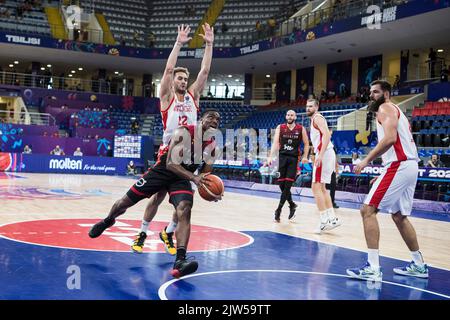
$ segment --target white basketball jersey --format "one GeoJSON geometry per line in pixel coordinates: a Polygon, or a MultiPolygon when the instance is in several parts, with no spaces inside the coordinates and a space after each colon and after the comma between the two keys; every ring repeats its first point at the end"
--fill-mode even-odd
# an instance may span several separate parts
{"type": "MultiPolygon", "coordinates": [[[[323,117],[321,114],[317,113],[311,118],[310,135],[315,154],[318,155],[320,152],[322,148],[322,137],[323,135],[319,128],[315,126],[314,121],[314,119],[318,116],[323,117]]],[[[332,145],[331,139],[327,146],[327,150],[333,148],[333,143],[332,145]]]]}
{"type": "MultiPolygon", "coordinates": [[[[383,164],[387,165],[392,162],[397,161],[414,160],[418,161],[419,160],[416,146],[411,132],[410,125],[408,120],[401,110],[395,105],[394,105],[397,110],[398,114],[397,139],[394,145],[387,150],[382,156],[383,164]]],[[[377,131],[378,141],[381,141],[385,135],[384,130],[381,124],[377,120],[377,131]]]]}
{"type": "Polygon", "coordinates": [[[176,94],[175,94],[170,103],[168,108],[164,111],[161,111],[163,126],[163,131],[162,148],[168,146],[171,138],[175,130],[180,126],[193,125],[197,125],[197,114],[199,109],[196,103],[192,94],[188,90],[184,96],[184,101],[178,101],[176,94]]]}

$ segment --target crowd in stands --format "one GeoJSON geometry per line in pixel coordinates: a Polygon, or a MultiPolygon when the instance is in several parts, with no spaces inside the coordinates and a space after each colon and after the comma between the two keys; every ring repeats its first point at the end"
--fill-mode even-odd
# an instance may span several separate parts
{"type": "Polygon", "coordinates": [[[75,128],[79,126],[89,128],[104,128],[108,129],[111,128],[115,128],[115,125],[110,116],[107,110],[101,110],[94,107],[92,111],[88,106],[83,110],[81,110],[71,115],[69,125],[71,128],[75,128]]]}
{"type": "MultiPolygon", "coordinates": [[[[16,6],[13,13],[11,13],[9,9],[5,7],[0,9],[0,17],[7,18],[23,19],[26,14],[30,12],[34,9],[42,11],[43,9],[42,5],[42,1],[38,0],[23,0],[21,1],[16,1],[16,6]]],[[[0,0],[0,5],[6,2],[5,1],[5,0],[0,0]]]]}

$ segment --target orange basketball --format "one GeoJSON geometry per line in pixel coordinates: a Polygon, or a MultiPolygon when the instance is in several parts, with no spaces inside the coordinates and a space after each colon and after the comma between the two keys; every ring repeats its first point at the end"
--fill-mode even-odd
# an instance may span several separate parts
{"type": "Polygon", "coordinates": [[[12,162],[11,155],[10,153],[1,153],[0,151],[0,171],[7,171],[10,167],[12,162]]]}
{"type": "Polygon", "coordinates": [[[204,179],[208,181],[209,186],[203,185],[197,189],[199,193],[202,198],[208,201],[214,201],[221,200],[222,197],[224,193],[224,186],[223,182],[220,177],[219,177],[215,175],[211,174],[205,177],[206,178],[204,179]]]}

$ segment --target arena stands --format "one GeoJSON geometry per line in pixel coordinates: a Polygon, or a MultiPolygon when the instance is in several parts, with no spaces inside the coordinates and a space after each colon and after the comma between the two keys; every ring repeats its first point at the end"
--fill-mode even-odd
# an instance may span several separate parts
{"type": "MultiPolygon", "coordinates": [[[[142,47],[146,46],[148,11],[148,7],[145,0],[124,0],[120,1],[106,0],[95,0],[95,10],[99,12],[103,13],[115,38],[115,39],[119,45],[122,36],[127,46],[142,47]]],[[[90,6],[91,1],[87,0],[84,0],[80,3],[85,6],[90,6]]]]}
{"type": "MultiPolygon", "coordinates": [[[[252,114],[249,118],[242,120],[235,124],[235,128],[250,128],[267,129],[276,128],[277,125],[285,121],[285,116],[287,109],[285,110],[267,112],[257,112],[252,114]]],[[[330,105],[321,105],[321,111],[328,121],[329,126],[332,128],[336,126],[339,117],[356,110],[364,106],[364,104],[356,103],[349,104],[341,103],[342,104],[330,105]]],[[[309,121],[306,116],[305,111],[305,106],[302,107],[298,107],[294,109],[298,114],[298,122],[307,125],[309,121]]]]}
{"type": "Polygon", "coordinates": [[[47,17],[42,9],[42,6],[37,4],[35,5],[27,4],[17,1],[7,0],[2,3],[0,14],[0,30],[22,32],[28,34],[42,35],[51,37],[51,33],[47,17]]]}

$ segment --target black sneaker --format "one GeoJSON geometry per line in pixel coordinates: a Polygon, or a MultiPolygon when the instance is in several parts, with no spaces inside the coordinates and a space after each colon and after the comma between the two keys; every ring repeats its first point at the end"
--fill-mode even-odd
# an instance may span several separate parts
{"type": "Polygon", "coordinates": [[[333,203],[333,208],[337,209],[338,208],[340,207],[335,203],[333,203]]]}
{"type": "Polygon", "coordinates": [[[114,225],[115,221],[115,219],[111,219],[111,220],[104,219],[97,223],[91,228],[89,232],[89,236],[92,238],[96,238],[100,236],[106,229],[114,225]]]}
{"type": "Polygon", "coordinates": [[[177,260],[174,265],[172,272],[171,270],[171,275],[176,278],[179,278],[186,275],[193,273],[198,269],[198,265],[197,261],[193,260],[181,259],[183,260],[177,260]]]}
{"type": "Polygon", "coordinates": [[[294,202],[289,208],[290,208],[290,213],[288,217],[289,220],[293,219],[295,217],[295,213],[297,206],[294,202]]]}
{"type": "Polygon", "coordinates": [[[274,221],[279,223],[280,221],[281,210],[279,209],[278,208],[275,212],[274,219],[276,220],[274,221]]]}

